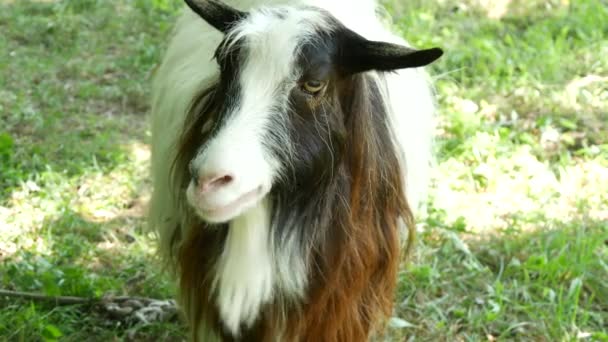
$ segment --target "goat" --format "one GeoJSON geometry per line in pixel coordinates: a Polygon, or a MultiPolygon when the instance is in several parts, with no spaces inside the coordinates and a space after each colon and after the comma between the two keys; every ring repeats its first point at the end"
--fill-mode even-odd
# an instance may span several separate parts
{"type": "Polygon", "coordinates": [[[187,7],[178,21],[170,44],[154,79],[152,101],[152,164],[153,192],[150,209],[150,224],[158,233],[161,256],[174,271],[179,284],[178,299],[190,328],[193,341],[365,341],[375,335],[391,311],[401,247],[410,248],[413,237],[413,210],[424,197],[431,157],[432,120],[436,106],[428,77],[422,68],[439,58],[443,52],[438,48],[416,50],[387,30],[377,16],[374,0],[259,0],[241,1],[186,0],[187,7]],[[408,233],[404,243],[400,242],[401,232],[408,233]]]}

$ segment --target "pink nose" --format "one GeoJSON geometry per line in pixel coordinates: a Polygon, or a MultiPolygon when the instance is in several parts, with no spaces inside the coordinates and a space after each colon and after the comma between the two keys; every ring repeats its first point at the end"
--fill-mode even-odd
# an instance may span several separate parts
{"type": "Polygon", "coordinates": [[[234,178],[232,175],[228,174],[218,175],[217,173],[212,175],[208,175],[200,176],[198,180],[197,184],[201,193],[207,193],[216,191],[228,185],[233,182],[234,178]]]}

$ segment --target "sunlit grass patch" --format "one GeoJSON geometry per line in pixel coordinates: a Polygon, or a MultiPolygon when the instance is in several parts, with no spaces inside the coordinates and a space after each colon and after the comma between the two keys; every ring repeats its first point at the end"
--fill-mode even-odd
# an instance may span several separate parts
{"type": "Polygon", "coordinates": [[[398,28],[417,46],[441,45],[446,51],[445,57],[434,66],[441,109],[437,143],[438,156],[431,206],[426,220],[422,224],[418,254],[403,275],[396,316],[408,323],[395,331],[394,340],[406,337],[427,340],[527,340],[554,341],[584,339],[606,341],[608,267],[608,139],[608,65],[602,55],[608,48],[608,6],[600,1],[573,2],[551,1],[507,1],[502,14],[493,17],[485,1],[435,2],[411,1],[407,3],[388,1],[393,7],[398,28]]]}
{"type": "Polygon", "coordinates": [[[438,163],[433,205],[446,212],[451,222],[463,216],[471,227],[482,230],[506,226],[513,214],[532,214],[539,212],[556,219],[568,219],[588,213],[596,219],[606,219],[608,148],[608,63],[599,55],[608,48],[608,6],[600,1],[575,2],[553,1],[466,1],[456,4],[444,1],[399,3],[386,1],[393,11],[397,27],[417,46],[441,45],[447,53],[434,68],[442,113],[437,132],[438,163]],[[504,13],[496,18],[484,15],[496,5],[504,7],[504,13]]]}
{"type": "MultiPolygon", "coordinates": [[[[473,139],[472,150],[476,156],[470,160],[459,158],[451,158],[440,164],[436,170],[436,187],[433,193],[435,208],[445,210],[447,214],[445,218],[449,223],[463,217],[471,228],[477,231],[508,228],[513,217],[525,215],[534,217],[540,213],[548,219],[567,221],[581,217],[588,217],[595,220],[608,220],[608,167],[604,158],[574,159],[566,161],[561,165],[539,160],[526,145],[514,147],[509,151],[497,152],[495,143],[499,139],[481,132],[473,139]]],[[[533,219],[530,224],[533,229],[536,224],[533,219]]]]}
{"type": "Polygon", "coordinates": [[[476,10],[478,1],[466,1],[457,5],[451,2],[437,1],[432,2],[412,1],[401,3],[387,1],[394,9],[397,26],[412,43],[418,46],[441,45],[447,53],[434,68],[443,112],[444,125],[448,133],[460,134],[452,119],[458,110],[474,113],[474,118],[480,120],[484,129],[510,129],[513,139],[526,144],[541,131],[552,128],[566,136],[561,141],[561,147],[576,149],[585,144],[603,145],[607,143],[605,132],[608,112],[608,87],[605,77],[608,72],[608,62],[602,57],[608,50],[608,6],[602,1],[569,2],[566,6],[558,1],[528,1],[525,7],[521,1],[512,1],[507,13],[501,20],[486,18],[476,10]],[[467,107],[458,106],[463,100],[468,102],[467,107]]]}

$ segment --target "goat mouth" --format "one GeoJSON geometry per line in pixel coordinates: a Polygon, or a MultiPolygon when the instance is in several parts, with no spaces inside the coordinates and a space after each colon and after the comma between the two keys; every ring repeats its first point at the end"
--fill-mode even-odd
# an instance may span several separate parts
{"type": "Polygon", "coordinates": [[[199,206],[199,213],[203,219],[212,223],[219,223],[226,222],[237,216],[253,206],[264,196],[263,186],[259,186],[253,190],[245,193],[234,200],[226,204],[218,206],[203,205],[199,206]]]}

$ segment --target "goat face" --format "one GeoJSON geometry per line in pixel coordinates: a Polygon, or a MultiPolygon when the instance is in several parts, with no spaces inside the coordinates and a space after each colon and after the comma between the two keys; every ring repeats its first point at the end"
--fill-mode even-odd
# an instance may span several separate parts
{"type": "MultiPolygon", "coordinates": [[[[202,219],[210,223],[227,222],[256,205],[275,187],[280,186],[314,191],[314,186],[341,161],[345,133],[344,123],[348,116],[355,79],[359,73],[371,70],[384,71],[427,65],[442,55],[441,49],[418,50],[382,42],[369,41],[343,26],[339,21],[320,9],[302,6],[264,8],[245,13],[229,7],[217,1],[187,0],[187,4],[208,23],[225,34],[215,53],[220,72],[217,84],[203,93],[191,109],[189,136],[184,138],[191,143],[186,157],[191,178],[187,187],[187,200],[202,219]]],[[[358,91],[359,96],[366,96],[365,92],[358,91]]]]}

